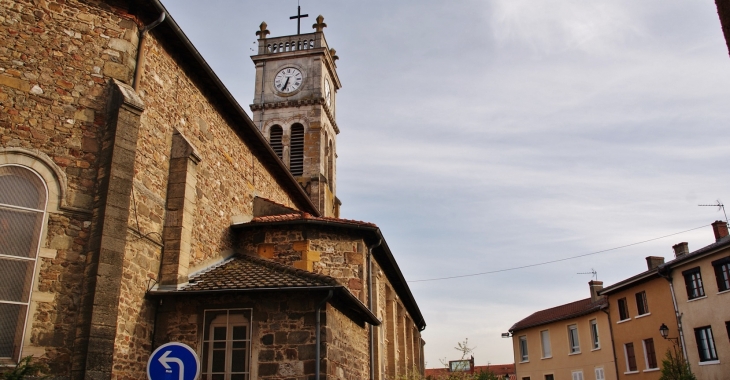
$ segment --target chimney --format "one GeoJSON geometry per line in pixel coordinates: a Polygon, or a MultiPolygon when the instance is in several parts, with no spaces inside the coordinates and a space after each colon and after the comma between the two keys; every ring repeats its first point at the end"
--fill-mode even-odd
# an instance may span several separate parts
{"type": "Polygon", "coordinates": [[[678,258],[683,256],[684,255],[689,253],[688,244],[687,242],[683,242],[675,245],[673,247],[675,253],[675,257],[678,258]]]}
{"type": "Polygon", "coordinates": [[[717,242],[718,241],[727,236],[728,236],[728,227],[726,223],[722,221],[715,221],[712,225],[714,234],[717,242]]]}
{"type": "Polygon", "coordinates": [[[593,303],[604,297],[598,295],[598,291],[602,290],[603,286],[603,282],[601,281],[591,281],[588,283],[590,288],[591,300],[593,303]]]}
{"type": "Polygon", "coordinates": [[[664,264],[664,257],[652,256],[648,256],[650,257],[646,257],[647,266],[648,270],[651,270],[657,267],[662,264],[664,264]]]}

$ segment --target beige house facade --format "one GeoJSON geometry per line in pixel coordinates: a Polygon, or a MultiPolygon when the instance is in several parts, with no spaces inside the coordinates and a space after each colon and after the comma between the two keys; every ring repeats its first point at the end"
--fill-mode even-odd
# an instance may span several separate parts
{"type": "Polygon", "coordinates": [[[730,373],[730,238],[728,234],[727,224],[723,221],[718,221],[712,224],[716,242],[695,251],[681,254],[671,262],[671,276],[679,313],[682,317],[683,335],[687,358],[693,372],[699,379],[716,380],[727,379],[730,373]]]}
{"type": "Polygon", "coordinates": [[[513,344],[516,378],[520,380],[550,380],[561,379],[584,380],[613,380],[617,378],[613,354],[606,300],[596,293],[602,288],[602,281],[591,281],[589,285],[591,294],[589,298],[537,312],[518,322],[510,328],[513,344]]]}

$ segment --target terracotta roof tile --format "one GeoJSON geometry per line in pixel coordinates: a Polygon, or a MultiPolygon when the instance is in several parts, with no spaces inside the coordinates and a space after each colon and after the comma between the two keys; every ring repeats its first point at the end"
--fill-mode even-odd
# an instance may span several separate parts
{"type": "Polygon", "coordinates": [[[268,216],[254,217],[248,224],[283,222],[291,221],[308,220],[350,225],[364,226],[376,228],[378,226],[372,223],[354,220],[328,217],[317,217],[305,212],[295,213],[268,216]]]}
{"type": "Polygon", "coordinates": [[[313,273],[277,263],[267,260],[245,255],[237,255],[234,259],[203,273],[197,275],[190,279],[190,284],[181,289],[181,291],[241,290],[247,289],[307,287],[320,286],[341,286],[333,277],[313,273]]]}
{"type": "Polygon", "coordinates": [[[569,319],[587,314],[599,310],[607,305],[605,297],[593,303],[590,298],[539,311],[516,323],[510,329],[510,331],[515,331],[561,320],[569,319]]]}

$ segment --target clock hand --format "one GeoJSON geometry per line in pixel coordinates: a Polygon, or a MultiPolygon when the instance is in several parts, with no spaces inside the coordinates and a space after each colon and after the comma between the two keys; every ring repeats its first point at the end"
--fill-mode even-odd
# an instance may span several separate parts
{"type": "Polygon", "coordinates": [[[287,77],[286,80],[281,89],[281,91],[284,91],[286,89],[288,82],[290,78],[291,77],[287,77]]]}

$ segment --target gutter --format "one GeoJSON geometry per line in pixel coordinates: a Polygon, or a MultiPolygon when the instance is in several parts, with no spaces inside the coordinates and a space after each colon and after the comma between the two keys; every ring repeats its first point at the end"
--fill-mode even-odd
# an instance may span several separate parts
{"type": "MultiPolygon", "coordinates": [[[[255,126],[249,117],[204,59],[177,24],[172,17],[167,17],[168,22],[163,26],[168,26],[178,40],[193,57],[198,66],[193,69],[202,71],[201,76],[205,76],[218,91],[228,104],[220,106],[244,120],[243,125],[235,124],[242,130],[255,139],[253,152],[264,150],[267,157],[263,157],[262,162],[268,161],[276,165],[279,172],[275,177],[279,175],[286,177],[288,190],[297,194],[295,200],[306,208],[309,213],[316,216],[321,216],[320,212],[303,189],[273,150],[259,130],[255,126]]],[[[159,0],[150,0],[148,1],[138,1],[142,8],[151,4],[158,12],[169,13],[159,0]]]]}
{"type": "Polygon", "coordinates": [[[686,346],[681,319],[683,314],[679,312],[674,289],[673,284],[673,279],[670,272],[672,268],[669,266],[661,265],[657,267],[657,272],[660,276],[668,281],[672,298],[676,321],[677,322],[679,337],[681,344],[682,351],[684,359],[688,366],[690,365],[688,359],[688,355],[686,350],[686,346]],[[666,269],[666,274],[660,273],[666,269]]]}

